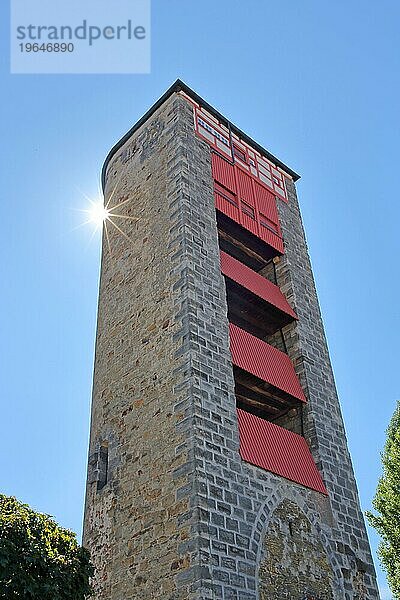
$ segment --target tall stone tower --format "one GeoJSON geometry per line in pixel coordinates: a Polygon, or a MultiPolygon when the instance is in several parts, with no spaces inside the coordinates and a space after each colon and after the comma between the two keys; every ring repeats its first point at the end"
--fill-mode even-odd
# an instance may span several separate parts
{"type": "Polygon", "coordinates": [[[96,567],[96,600],[282,600],[378,599],[374,570],[339,406],[295,190],[296,173],[237,128],[184,84],[178,80],[109,153],[103,171],[104,196],[112,211],[121,215],[104,233],[100,288],[84,537],[96,567]]]}

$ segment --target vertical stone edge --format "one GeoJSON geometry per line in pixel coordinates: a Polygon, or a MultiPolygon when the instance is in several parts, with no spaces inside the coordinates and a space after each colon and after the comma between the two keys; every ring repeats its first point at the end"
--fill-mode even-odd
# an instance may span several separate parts
{"type": "Polygon", "coordinates": [[[278,282],[300,319],[295,325],[286,327],[285,335],[288,341],[288,350],[309,401],[303,411],[304,434],[309,444],[315,460],[321,472],[329,493],[329,503],[321,502],[322,520],[330,522],[330,512],[334,516],[330,526],[337,557],[340,564],[346,593],[351,593],[355,571],[364,573],[364,584],[370,600],[379,598],[374,568],[365,523],[361,509],[356,481],[346,439],[346,434],[335,383],[303,225],[295,185],[287,179],[288,204],[278,201],[278,209],[285,247],[285,253],[277,265],[278,282]]]}

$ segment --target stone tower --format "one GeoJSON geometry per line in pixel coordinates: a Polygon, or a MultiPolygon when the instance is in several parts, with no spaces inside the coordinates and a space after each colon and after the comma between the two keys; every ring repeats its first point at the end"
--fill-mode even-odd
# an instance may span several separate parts
{"type": "Polygon", "coordinates": [[[295,190],[296,173],[237,128],[183,83],[178,80],[108,154],[103,172],[105,198],[121,231],[109,223],[103,237],[103,244],[84,533],[84,544],[90,549],[95,567],[96,600],[257,600],[341,600],[378,598],[374,570],[339,406],[295,190]]]}

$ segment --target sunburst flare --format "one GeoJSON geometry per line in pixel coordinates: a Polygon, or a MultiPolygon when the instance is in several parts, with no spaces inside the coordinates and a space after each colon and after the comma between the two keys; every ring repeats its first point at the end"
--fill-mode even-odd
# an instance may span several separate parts
{"type": "Polygon", "coordinates": [[[92,206],[88,210],[88,214],[90,222],[96,225],[97,228],[100,228],[103,224],[103,223],[109,219],[111,214],[109,209],[105,207],[101,201],[97,202],[91,202],[92,206]]]}
{"type": "Polygon", "coordinates": [[[133,216],[122,214],[116,211],[131,201],[132,198],[125,198],[113,206],[110,206],[112,198],[115,194],[119,180],[108,198],[103,203],[103,199],[93,200],[85,196],[89,203],[89,207],[82,211],[87,215],[87,219],[83,225],[87,224],[91,224],[95,226],[93,234],[104,227],[107,244],[110,253],[111,255],[110,239],[108,229],[108,225],[118,231],[123,237],[129,241],[132,241],[120,227],[124,220],[131,221],[136,221],[139,219],[133,216]],[[115,221],[118,220],[119,224],[115,221]]]}

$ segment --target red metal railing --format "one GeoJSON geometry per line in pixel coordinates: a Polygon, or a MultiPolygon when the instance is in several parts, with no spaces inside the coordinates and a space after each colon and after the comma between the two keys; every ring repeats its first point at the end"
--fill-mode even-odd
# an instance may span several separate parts
{"type": "Polygon", "coordinates": [[[240,454],[243,460],[278,475],[326,495],[327,491],[312,456],[306,441],[303,437],[240,409],[237,409],[240,439],[240,454]]]}
{"type": "Polygon", "coordinates": [[[297,316],[278,287],[268,280],[225,252],[221,251],[220,256],[222,273],[230,279],[250,291],[254,294],[288,315],[293,319],[297,319],[297,316]]]}
{"type": "Polygon", "coordinates": [[[287,355],[243,330],[230,322],[229,326],[230,336],[230,347],[233,364],[301,401],[307,402],[291,361],[287,355]]]}
{"type": "Polygon", "coordinates": [[[217,209],[219,210],[256,236],[267,243],[282,255],[284,251],[275,197],[273,193],[256,181],[253,177],[238,166],[229,162],[214,152],[212,158],[212,171],[215,184],[215,200],[217,209]]]}

